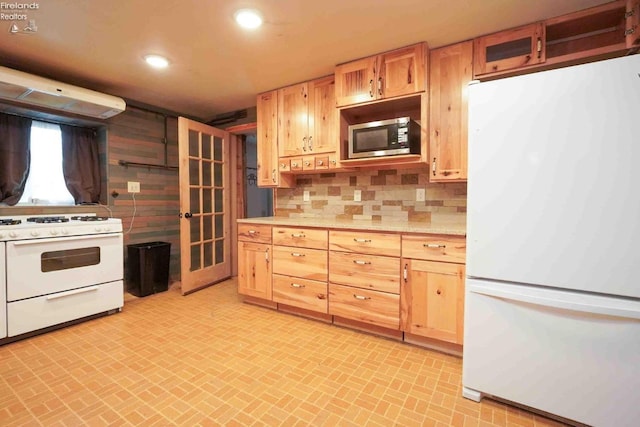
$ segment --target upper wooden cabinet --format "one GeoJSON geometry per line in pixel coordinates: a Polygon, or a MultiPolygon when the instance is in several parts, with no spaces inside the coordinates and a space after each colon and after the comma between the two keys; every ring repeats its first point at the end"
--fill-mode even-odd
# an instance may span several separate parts
{"type": "Polygon", "coordinates": [[[365,58],[343,64],[337,65],[335,71],[336,93],[336,103],[338,107],[387,98],[395,97],[425,91],[425,62],[426,42],[414,45],[365,58]]]}
{"type": "Polygon", "coordinates": [[[307,155],[336,151],[338,144],[338,112],[335,106],[335,92],[334,75],[319,79],[283,88],[278,91],[278,127],[279,157],[307,155]]]}
{"type": "Polygon", "coordinates": [[[485,78],[513,74],[528,69],[550,68],[561,65],[571,65],[595,59],[603,59],[622,55],[640,46],[640,0],[618,0],[609,3],[572,13],[548,19],[541,22],[480,37],[474,40],[474,78],[485,78]]]}
{"type": "Polygon", "coordinates": [[[429,147],[431,167],[429,178],[431,182],[463,181],[467,179],[467,145],[468,127],[467,123],[468,111],[467,86],[472,79],[473,53],[473,42],[469,41],[430,51],[429,113],[430,132],[429,147]]]}
{"type": "Polygon", "coordinates": [[[545,62],[544,37],[544,26],[541,22],[517,28],[503,31],[474,39],[474,76],[480,76],[491,73],[495,73],[539,64],[545,62]]]}

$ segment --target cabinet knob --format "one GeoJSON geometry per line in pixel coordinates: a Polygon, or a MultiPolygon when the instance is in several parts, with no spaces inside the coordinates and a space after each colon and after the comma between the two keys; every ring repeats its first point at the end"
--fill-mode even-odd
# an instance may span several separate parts
{"type": "Polygon", "coordinates": [[[442,291],[439,289],[436,291],[437,295],[441,295],[442,291]]]}
{"type": "Polygon", "coordinates": [[[317,162],[318,166],[322,166],[323,164],[323,160],[318,160],[317,162]]]}

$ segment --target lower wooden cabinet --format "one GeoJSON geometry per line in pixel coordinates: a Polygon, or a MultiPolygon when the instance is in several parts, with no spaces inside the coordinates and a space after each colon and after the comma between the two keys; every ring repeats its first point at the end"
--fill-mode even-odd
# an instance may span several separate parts
{"type": "Polygon", "coordinates": [[[271,244],[257,243],[245,241],[238,241],[238,293],[245,295],[268,300],[272,300],[272,280],[271,257],[271,244]]]}
{"type": "Polygon", "coordinates": [[[332,229],[313,227],[261,226],[244,223],[239,225],[238,244],[238,293],[268,302],[273,308],[375,333],[409,342],[459,354],[463,340],[464,289],[466,241],[464,237],[421,233],[397,233],[332,229]]]}
{"type": "Polygon", "coordinates": [[[399,330],[400,326],[399,308],[400,304],[400,296],[396,294],[374,291],[348,286],[329,283],[329,314],[346,318],[390,329],[399,330]]]}
{"type": "Polygon", "coordinates": [[[402,327],[405,332],[456,344],[463,344],[464,283],[465,273],[465,266],[460,264],[410,259],[403,259],[402,316],[402,327]]]}

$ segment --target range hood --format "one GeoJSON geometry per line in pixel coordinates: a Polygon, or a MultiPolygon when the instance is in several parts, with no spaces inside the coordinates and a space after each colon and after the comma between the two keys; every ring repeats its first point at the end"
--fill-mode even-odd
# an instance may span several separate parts
{"type": "Polygon", "coordinates": [[[59,82],[5,67],[0,66],[0,99],[10,100],[15,103],[32,105],[79,115],[103,119],[111,117],[124,111],[126,107],[125,101],[121,98],[87,89],[59,82]]]}

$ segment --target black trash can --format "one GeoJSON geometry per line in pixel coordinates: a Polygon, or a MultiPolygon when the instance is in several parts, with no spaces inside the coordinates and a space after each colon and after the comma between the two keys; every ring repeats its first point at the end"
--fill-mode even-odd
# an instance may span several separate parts
{"type": "Polygon", "coordinates": [[[132,294],[139,297],[146,296],[152,294],[168,290],[169,272],[170,248],[171,244],[167,242],[149,242],[146,243],[127,245],[127,291],[132,294]]]}

